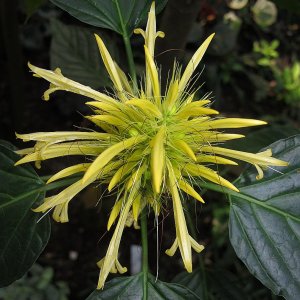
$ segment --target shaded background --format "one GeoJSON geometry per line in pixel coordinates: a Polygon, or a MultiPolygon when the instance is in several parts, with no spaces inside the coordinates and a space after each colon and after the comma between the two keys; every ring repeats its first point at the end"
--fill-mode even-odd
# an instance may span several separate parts
{"type": "MultiPolygon", "coordinates": [[[[196,84],[203,85],[198,97],[210,91],[214,106],[228,116],[253,117],[266,120],[273,124],[270,133],[263,133],[260,141],[249,138],[244,145],[245,149],[255,151],[277,139],[299,132],[300,106],[300,34],[299,20],[300,6],[297,0],[283,1],[209,0],[170,0],[158,19],[158,29],[166,32],[166,38],[157,40],[156,59],[161,68],[162,78],[166,78],[175,58],[185,64],[204,39],[214,31],[216,35],[204,59],[205,67],[196,84]]],[[[122,40],[116,33],[91,27],[81,23],[47,1],[13,1],[5,0],[0,3],[1,24],[0,73],[0,138],[10,141],[21,148],[25,146],[15,139],[15,132],[26,133],[39,131],[73,130],[79,127],[92,126],[81,116],[89,113],[82,98],[74,94],[60,92],[53,94],[49,102],[42,101],[41,96],[49,86],[44,80],[32,77],[27,66],[28,61],[40,67],[53,68],[60,67],[66,76],[100,90],[110,84],[102,65],[92,33],[100,33],[119,64],[126,69],[122,40]]],[[[95,289],[98,273],[95,262],[105,254],[111,233],[106,234],[106,225],[111,206],[109,196],[103,196],[104,189],[91,187],[74,199],[70,208],[70,222],[66,224],[53,224],[50,242],[29,276],[10,290],[4,291],[0,298],[28,286],[31,300],[34,294],[37,299],[83,299],[95,289]],[[100,198],[100,204],[95,208],[100,198]]],[[[252,276],[236,257],[229,243],[227,230],[228,210],[225,197],[211,193],[205,197],[211,201],[203,207],[190,204],[197,226],[199,238],[206,246],[204,261],[208,269],[213,270],[220,267],[230,272],[230,284],[236,284],[251,299],[277,299],[252,276]]],[[[159,262],[159,279],[170,281],[183,270],[179,255],[171,259],[164,254],[164,250],[172,244],[174,235],[172,218],[167,217],[173,212],[166,210],[159,221],[159,236],[157,237],[154,221],[149,221],[150,269],[155,275],[158,258],[159,262]]],[[[140,233],[132,229],[126,229],[121,246],[121,259],[128,267],[130,258],[130,244],[140,244],[140,233]]],[[[132,42],[138,73],[142,75],[144,61],[142,38],[133,35],[132,42]]],[[[45,175],[52,174],[66,165],[65,158],[44,163],[38,174],[45,175]]],[[[230,178],[235,179],[239,170],[224,170],[230,178]]],[[[68,158],[69,162],[74,162],[77,158],[68,158]]],[[[235,148],[240,149],[241,145],[235,144],[235,148]]],[[[224,299],[217,295],[215,299],[224,299]]]]}

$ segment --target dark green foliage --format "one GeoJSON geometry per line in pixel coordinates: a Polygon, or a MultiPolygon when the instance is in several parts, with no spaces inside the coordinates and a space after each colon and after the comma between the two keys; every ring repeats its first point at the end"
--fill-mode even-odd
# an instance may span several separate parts
{"type": "MultiPolygon", "coordinates": [[[[124,300],[130,299],[135,300],[143,300],[143,274],[141,273],[134,276],[126,277],[122,277],[116,278],[106,283],[103,290],[96,290],[85,300],[115,299],[124,300]]],[[[149,274],[148,285],[148,300],[192,300],[201,299],[189,289],[182,285],[178,284],[170,283],[166,283],[159,280],[155,280],[155,277],[149,274]]]]}
{"type": "MultiPolygon", "coordinates": [[[[50,56],[51,62],[51,69],[60,68],[65,76],[82,84],[97,88],[105,86],[109,86],[110,82],[100,56],[99,51],[93,32],[82,27],[74,26],[68,26],[56,20],[52,22],[52,32],[53,36],[51,46],[50,56]]],[[[113,48],[113,43],[109,42],[109,49],[113,48]]]]}
{"type": "Polygon", "coordinates": [[[50,233],[50,226],[49,217],[46,216],[38,222],[40,215],[33,212],[31,209],[34,203],[42,201],[44,197],[44,183],[36,174],[32,167],[28,165],[15,167],[14,164],[20,157],[13,152],[14,147],[6,142],[1,142],[0,147],[0,223],[0,286],[6,286],[24,275],[36,260],[44,248],[48,241],[50,233]]]}
{"type": "Polygon", "coordinates": [[[230,238],[237,255],[246,265],[250,272],[277,295],[281,295],[290,300],[297,300],[300,294],[300,246],[299,241],[300,219],[300,175],[299,171],[300,163],[300,135],[276,142],[270,146],[275,157],[289,162],[289,166],[284,168],[269,169],[265,171],[265,177],[257,182],[256,178],[257,172],[252,168],[243,173],[236,183],[241,193],[230,196],[230,238]]]}
{"type": "MultiPolygon", "coordinates": [[[[147,17],[152,0],[146,0],[142,1],[138,0],[100,0],[96,1],[88,0],[89,1],[81,0],[52,0],[50,1],[76,18],[85,23],[98,27],[110,29],[122,35],[131,35],[134,29],[140,25],[147,17]]],[[[166,3],[166,0],[156,1],[157,11],[158,13],[166,3]]]]}

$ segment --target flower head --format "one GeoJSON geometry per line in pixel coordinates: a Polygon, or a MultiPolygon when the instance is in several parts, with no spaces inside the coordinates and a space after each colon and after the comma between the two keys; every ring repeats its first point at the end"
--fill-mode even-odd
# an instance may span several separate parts
{"type": "Polygon", "coordinates": [[[228,140],[242,138],[244,135],[222,132],[227,128],[239,128],[266,124],[262,121],[247,119],[217,117],[218,112],[210,107],[210,100],[206,98],[197,99],[195,93],[190,91],[189,84],[194,73],[213,37],[209,36],[198,49],[182,73],[178,67],[174,68],[165,93],[162,94],[159,72],[154,60],[155,38],[165,36],[160,32],[156,32],[155,7],[151,5],[146,31],[137,28],[134,32],[142,34],[145,40],[144,48],[146,69],[145,80],[139,87],[134,86],[117,64],[113,60],[101,38],[96,36],[101,56],[114,86],[114,96],[105,94],[64,77],[59,69],[53,71],[45,70],[29,64],[29,68],[33,71],[35,76],[44,78],[50,82],[50,87],[44,94],[44,99],[48,100],[51,93],[58,90],[65,90],[91,98],[86,104],[92,109],[92,114],[86,117],[97,126],[95,130],[67,132],[43,132],[16,135],[25,141],[36,141],[35,147],[18,151],[23,157],[16,164],[20,164],[35,161],[38,167],[41,161],[61,156],[72,155],[83,156],[87,158],[83,163],[67,167],[50,178],[48,182],[56,181],[74,174],[82,174],[82,178],[56,195],[45,199],[43,203],[34,210],[38,212],[46,212],[53,208],[53,218],[59,222],[68,222],[68,206],[73,197],[91,183],[96,181],[108,185],[108,191],[116,192],[116,199],[108,223],[108,231],[116,220],[117,223],[105,257],[98,264],[101,269],[97,288],[102,288],[109,272],[125,272],[126,268],[122,267],[118,260],[118,250],[125,225],[137,224],[140,213],[146,206],[151,207],[156,215],[160,214],[163,199],[172,199],[176,232],[176,237],[172,247],[165,252],[172,257],[178,247],[188,273],[192,271],[192,249],[199,253],[204,247],[191,237],[187,227],[182,203],[184,194],[189,195],[204,204],[202,197],[193,186],[195,178],[210,181],[238,192],[234,185],[219,175],[211,166],[221,164],[236,165],[235,160],[241,160],[254,164],[258,171],[258,179],[263,176],[262,168],[269,166],[286,166],[286,162],[273,158],[270,150],[256,154],[222,148],[222,144],[228,140]]]}

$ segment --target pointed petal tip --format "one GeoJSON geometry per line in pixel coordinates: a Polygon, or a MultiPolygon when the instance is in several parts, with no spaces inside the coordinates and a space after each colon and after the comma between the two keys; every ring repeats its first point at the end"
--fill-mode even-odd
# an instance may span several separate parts
{"type": "Polygon", "coordinates": [[[236,188],[233,184],[231,189],[239,193],[240,192],[238,188],[236,188]]]}
{"type": "Polygon", "coordinates": [[[255,120],[257,121],[257,125],[266,125],[269,124],[265,121],[259,120],[255,120]]]}
{"type": "Polygon", "coordinates": [[[192,263],[190,262],[184,262],[185,267],[188,273],[192,273],[193,269],[192,267],[192,263]]]}
{"type": "Polygon", "coordinates": [[[40,209],[40,205],[39,207],[32,209],[34,208],[30,209],[34,212],[39,213],[37,212],[42,212],[44,211],[40,209]]]}
{"type": "Polygon", "coordinates": [[[14,166],[18,166],[18,165],[22,164],[22,159],[18,160],[17,162],[15,162],[14,166]]]}

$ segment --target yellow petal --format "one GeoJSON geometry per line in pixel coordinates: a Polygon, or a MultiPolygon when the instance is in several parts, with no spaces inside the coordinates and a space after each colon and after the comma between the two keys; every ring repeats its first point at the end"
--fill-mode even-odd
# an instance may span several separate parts
{"type": "Polygon", "coordinates": [[[36,151],[28,154],[14,164],[17,165],[29,162],[36,161],[45,160],[57,157],[73,155],[85,155],[83,156],[89,155],[93,156],[98,155],[102,152],[105,147],[104,145],[99,145],[99,143],[95,144],[85,142],[74,142],[59,144],[50,145],[44,149],[43,148],[36,151]]]}
{"type": "Polygon", "coordinates": [[[140,181],[141,177],[144,173],[147,168],[147,166],[144,162],[143,165],[138,167],[138,169],[132,174],[127,182],[126,186],[126,190],[128,190],[129,191],[135,183],[140,181]]]}
{"type": "Polygon", "coordinates": [[[179,188],[196,199],[201,202],[204,203],[205,203],[202,197],[195,191],[193,187],[188,184],[185,180],[181,179],[178,181],[179,188]]]}
{"type": "Polygon", "coordinates": [[[44,203],[37,207],[37,208],[33,209],[33,211],[38,212],[44,212],[49,209],[61,204],[66,203],[71,200],[71,199],[88,185],[93,182],[96,178],[91,178],[90,180],[83,184],[81,180],[78,181],[74,183],[62,191],[58,194],[54,196],[50,197],[44,199],[44,203]]]}
{"type": "Polygon", "coordinates": [[[95,36],[99,49],[103,62],[116,89],[120,98],[122,101],[126,101],[127,99],[124,93],[124,90],[118,73],[114,62],[109,53],[102,39],[96,33],[95,36]]]}
{"type": "Polygon", "coordinates": [[[202,100],[192,101],[191,103],[191,101],[193,98],[188,97],[185,101],[183,106],[182,107],[179,111],[180,113],[183,110],[187,109],[202,107],[207,104],[211,103],[211,101],[206,99],[202,100]]]}
{"type": "Polygon", "coordinates": [[[129,172],[133,169],[136,164],[136,162],[128,162],[119,168],[115,173],[111,179],[109,183],[108,190],[109,191],[111,191],[128,173],[129,172]]]}
{"type": "Polygon", "coordinates": [[[200,243],[196,242],[190,235],[190,239],[192,247],[197,253],[199,253],[204,250],[204,246],[199,244],[200,243]]]}
{"type": "Polygon", "coordinates": [[[153,139],[152,142],[153,144],[151,152],[151,167],[152,181],[154,189],[154,190],[158,195],[160,192],[160,187],[162,182],[164,169],[165,161],[165,151],[164,147],[165,139],[165,127],[161,127],[156,135],[153,139]]]}
{"type": "MultiPolygon", "coordinates": [[[[53,71],[39,68],[28,63],[29,68],[36,74],[40,77],[45,79],[58,88],[52,90],[65,90],[94,99],[98,101],[109,102],[115,102],[114,99],[89,87],[76,82],[63,76],[59,70],[53,71]]],[[[49,94],[47,99],[46,97],[45,100],[49,100],[49,94]]]]}
{"type": "Polygon", "coordinates": [[[61,132],[39,132],[27,134],[17,134],[16,132],[16,137],[23,140],[24,141],[48,141],[54,142],[52,141],[58,142],[76,140],[108,140],[112,138],[111,134],[95,132],[85,132],[67,131],[63,131],[61,132]]]}
{"type": "Polygon", "coordinates": [[[141,210],[140,211],[141,203],[141,199],[142,195],[140,194],[138,194],[134,200],[132,206],[132,211],[134,220],[137,222],[139,214],[141,210]]]}
{"type": "Polygon", "coordinates": [[[239,190],[232,184],[228,181],[222,177],[216,172],[206,167],[201,165],[193,164],[189,163],[184,166],[184,170],[189,174],[192,176],[197,176],[210,180],[210,181],[215,183],[233,190],[239,192],[239,190]]]}
{"type": "Polygon", "coordinates": [[[52,215],[54,220],[57,222],[59,222],[64,223],[69,222],[68,211],[68,205],[71,199],[64,203],[60,204],[55,207],[52,215]]]}
{"type": "Polygon", "coordinates": [[[146,77],[150,77],[151,81],[151,85],[155,102],[158,107],[160,107],[161,103],[161,99],[160,86],[159,78],[157,69],[153,59],[150,54],[149,51],[145,45],[144,47],[145,51],[146,63],[147,68],[146,71],[146,77]]]}
{"type": "Polygon", "coordinates": [[[127,92],[132,95],[133,95],[133,91],[131,86],[128,80],[126,75],[123,71],[118,65],[116,62],[114,62],[117,72],[121,81],[122,85],[127,92]]]}
{"type": "Polygon", "coordinates": [[[213,155],[200,155],[202,156],[197,156],[197,162],[213,163],[218,164],[224,164],[233,165],[237,165],[237,163],[233,161],[219,156],[213,155]]]}
{"type": "Polygon", "coordinates": [[[214,35],[215,34],[211,34],[202,44],[195,53],[188,64],[183,74],[179,83],[178,90],[179,88],[179,93],[182,93],[185,89],[187,84],[191,77],[193,73],[197,67],[206,51],[206,50],[210,43],[214,35]]]}
{"type": "Polygon", "coordinates": [[[107,230],[109,231],[112,225],[115,221],[119,214],[122,206],[122,203],[124,199],[119,199],[121,200],[117,201],[113,207],[112,211],[111,211],[109,219],[107,225],[107,230]]]}
{"type": "Polygon", "coordinates": [[[178,88],[179,82],[176,78],[176,80],[172,81],[171,82],[169,86],[169,87],[166,98],[164,102],[165,108],[166,106],[168,110],[172,109],[172,108],[178,97],[178,88]]]}
{"type": "Polygon", "coordinates": [[[191,244],[187,227],[184,214],[183,209],[178,191],[176,179],[171,163],[168,163],[168,172],[169,182],[168,187],[172,196],[174,215],[175,224],[176,228],[176,234],[178,242],[178,247],[179,247],[183,262],[185,267],[188,272],[192,272],[192,263],[191,244]]]}
{"type": "Polygon", "coordinates": [[[197,161],[197,159],[192,149],[191,148],[185,141],[181,140],[176,140],[178,141],[173,141],[173,145],[181,151],[185,153],[192,159],[195,161],[197,161]]]}
{"type": "MultiPolygon", "coordinates": [[[[148,19],[146,29],[145,31],[139,28],[134,30],[135,34],[140,34],[144,37],[145,41],[145,47],[147,47],[149,54],[153,61],[154,55],[155,41],[157,37],[164,37],[164,33],[162,32],[156,32],[156,25],[155,6],[155,2],[152,2],[152,4],[150,10],[148,14],[148,19]]],[[[148,98],[152,96],[152,88],[151,79],[150,77],[146,75],[145,82],[146,91],[146,95],[148,98]]],[[[149,67],[147,64],[147,56],[146,58],[146,74],[150,73],[149,67]]]]}
{"type": "Polygon", "coordinates": [[[118,259],[118,252],[122,235],[125,225],[129,211],[132,205],[132,203],[137,193],[130,193],[128,198],[123,202],[125,202],[123,207],[117,224],[112,237],[107,251],[105,257],[102,261],[100,265],[101,269],[99,277],[97,289],[101,289],[102,288],[109,273],[111,272],[112,268],[116,267],[115,265],[118,259]]]}
{"type": "Polygon", "coordinates": [[[265,156],[260,153],[256,154],[241,151],[233,150],[225,148],[210,146],[204,146],[206,147],[201,147],[201,151],[206,152],[214,153],[217,154],[234,158],[240,160],[259,165],[266,166],[270,165],[271,166],[287,166],[288,164],[287,162],[271,157],[268,155],[265,156]]]}
{"type": "Polygon", "coordinates": [[[152,103],[151,101],[144,99],[131,99],[126,102],[127,105],[135,106],[140,108],[143,112],[151,116],[153,115],[157,117],[161,117],[162,115],[161,111],[159,110],[157,106],[152,103]]]}
{"type": "Polygon", "coordinates": [[[219,112],[213,109],[205,107],[193,107],[189,108],[186,108],[182,110],[177,114],[176,113],[176,117],[181,119],[183,118],[187,118],[196,116],[209,115],[215,114],[219,114],[219,112]]]}
{"type": "Polygon", "coordinates": [[[164,252],[169,256],[173,256],[175,253],[178,247],[178,238],[176,237],[171,247],[171,248],[168,249],[164,252]]]}
{"type": "Polygon", "coordinates": [[[94,176],[99,173],[102,168],[117,155],[124,150],[140,143],[144,141],[147,138],[144,136],[135,136],[120,142],[108,148],[99,155],[91,165],[84,175],[83,180],[82,178],[83,183],[87,181],[90,178],[94,176]]]}
{"type": "Polygon", "coordinates": [[[84,163],[80,164],[74,165],[73,166],[66,168],[60,171],[51,177],[47,182],[47,184],[51,183],[52,182],[72,175],[78,173],[86,171],[87,169],[91,164],[92,163],[84,163]]]}
{"type": "Polygon", "coordinates": [[[239,128],[246,127],[263,125],[268,124],[264,121],[263,121],[252,119],[232,118],[223,118],[225,119],[220,119],[204,122],[200,125],[204,127],[206,126],[212,129],[231,128],[239,128]]]}

